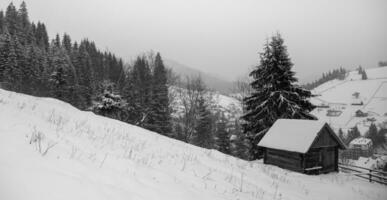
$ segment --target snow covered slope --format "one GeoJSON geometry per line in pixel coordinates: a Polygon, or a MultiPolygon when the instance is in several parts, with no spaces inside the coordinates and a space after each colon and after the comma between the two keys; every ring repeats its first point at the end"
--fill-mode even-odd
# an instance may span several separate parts
{"type": "Polygon", "coordinates": [[[312,93],[319,95],[311,100],[315,105],[324,105],[330,107],[315,109],[312,113],[322,120],[329,122],[336,130],[340,128],[344,129],[351,128],[357,125],[361,133],[363,134],[368,130],[369,126],[373,121],[376,123],[384,126],[383,123],[387,123],[387,67],[382,67],[378,68],[366,69],[368,80],[361,80],[361,75],[359,75],[357,71],[350,72],[344,80],[333,80],[325,83],[314,89],[312,93]],[[367,116],[359,117],[354,114],[359,110],[367,114],[367,116]],[[328,114],[328,110],[339,111],[335,114],[328,114]],[[363,105],[352,105],[363,102],[363,105]],[[358,98],[355,97],[355,93],[358,93],[358,98]]]}
{"type": "Polygon", "coordinates": [[[6,91],[0,89],[0,199],[9,200],[48,200],[106,199],[110,200],[123,199],[149,200],[154,199],[207,199],[211,200],[260,199],[309,199],[385,199],[387,191],[385,186],[360,180],[347,174],[335,173],[318,176],[309,176],[292,172],[258,162],[248,162],[227,156],[216,151],[203,149],[186,144],[131,125],[78,110],[70,105],[57,100],[46,98],[38,98],[6,91]]]}

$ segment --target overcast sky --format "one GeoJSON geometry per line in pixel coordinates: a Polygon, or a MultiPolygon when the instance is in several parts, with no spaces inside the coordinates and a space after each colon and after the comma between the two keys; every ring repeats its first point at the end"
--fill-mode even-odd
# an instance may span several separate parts
{"type": "MultiPolygon", "coordinates": [[[[342,66],[349,69],[361,65],[366,68],[371,67],[376,67],[379,60],[387,60],[387,0],[200,0],[26,0],[30,15],[31,21],[41,21],[46,24],[51,37],[56,33],[68,32],[74,39],[79,40],[86,37],[96,42],[98,47],[109,50],[128,61],[140,53],[151,50],[160,51],[162,56],[192,67],[230,80],[242,75],[259,62],[258,52],[261,52],[266,39],[278,31],[282,34],[293,62],[295,63],[294,69],[301,81],[308,81],[328,70],[342,66]]],[[[1,0],[0,5],[3,11],[11,1],[1,0]]],[[[21,1],[17,0],[14,2],[18,7],[21,1]]]]}

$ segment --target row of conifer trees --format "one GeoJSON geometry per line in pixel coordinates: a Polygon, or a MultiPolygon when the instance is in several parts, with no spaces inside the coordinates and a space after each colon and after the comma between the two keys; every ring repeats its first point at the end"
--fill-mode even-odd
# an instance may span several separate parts
{"type": "MultiPolygon", "coordinates": [[[[169,95],[169,76],[171,72],[167,70],[159,53],[139,56],[132,64],[126,64],[112,53],[100,51],[93,42],[85,39],[80,42],[73,41],[68,34],[56,35],[54,39],[50,40],[44,23],[35,23],[30,21],[25,3],[23,2],[18,9],[11,3],[4,12],[0,10],[0,86],[5,89],[37,96],[56,98],[67,102],[83,110],[90,110],[98,114],[139,126],[201,147],[218,149],[223,152],[241,157],[246,157],[241,153],[238,140],[231,144],[229,138],[232,129],[235,134],[235,128],[230,128],[230,123],[222,113],[211,108],[209,100],[203,96],[207,91],[203,82],[192,88],[195,93],[201,93],[200,98],[196,99],[188,106],[186,115],[173,118],[171,114],[173,112],[169,95]]],[[[190,84],[183,84],[186,88],[190,84]]]]}

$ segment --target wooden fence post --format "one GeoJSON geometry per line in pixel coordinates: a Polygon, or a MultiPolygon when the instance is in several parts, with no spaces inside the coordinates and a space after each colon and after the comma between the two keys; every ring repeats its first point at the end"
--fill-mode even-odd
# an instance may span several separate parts
{"type": "Polygon", "coordinates": [[[372,182],[372,170],[370,168],[369,173],[369,182],[372,182]]]}

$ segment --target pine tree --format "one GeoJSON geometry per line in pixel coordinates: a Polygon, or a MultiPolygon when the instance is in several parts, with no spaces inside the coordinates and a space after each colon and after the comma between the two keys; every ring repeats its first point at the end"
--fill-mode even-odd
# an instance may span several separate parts
{"type": "Polygon", "coordinates": [[[375,141],[376,141],[376,145],[381,145],[386,143],[386,141],[387,129],[382,128],[378,131],[375,141]]]}
{"type": "Polygon", "coordinates": [[[362,80],[367,80],[368,78],[368,77],[365,70],[363,70],[361,74],[362,76],[362,80]]]}
{"type": "Polygon", "coordinates": [[[151,108],[149,119],[150,117],[150,130],[157,132],[161,134],[166,135],[171,134],[171,120],[169,108],[169,103],[168,90],[166,69],[165,68],[163,62],[159,53],[157,53],[154,62],[154,66],[152,84],[152,98],[151,105],[150,110],[151,108]]]}
{"type": "Polygon", "coordinates": [[[3,34],[4,32],[5,27],[6,23],[5,20],[4,13],[1,9],[0,12],[0,34],[3,34]]]}
{"type": "Polygon", "coordinates": [[[6,32],[2,38],[2,42],[3,44],[0,49],[0,82],[4,82],[3,83],[7,89],[14,90],[18,91],[20,87],[21,75],[18,64],[16,48],[16,43],[8,33],[6,30],[6,32]]]}
{"type": "Polygon", "coordinates": [[[6,26],[8,30],[9,33],[13,36],[17,34],[20,30],[19,24],[18,21],[18,14],[16,8],[13,4],[12,1],[7,8],[5,15],[6,26]]]}
{"type": "Polygon", "coordinates": [[[80,108],[85,109],[90,107],[92,103],[93,96],[94,90],[94,73],[92,68],[90,56],[89,55],[84,44],[81,44],[76,52],[75,56],[75,60],[73,60],[73,64],[77,73],[77,78],[79,86],[77,89],[78,93],[79,93],[81,98],[77,104],[80,108]]]}
{"type": "Polygon", "coordinates": [[[372,123],[369,128],[367,136],[367,138],[371,139],[374,145],[377,145],[379,142],[377,137],[378,131],[378,130],[375,124],[373,123],[372,123]]]}
{"type": "Polygon", "coordinates": [[[193,137],[192,138],[192,143],[198,146],[206,148],[210,148],[212,145],[212,135],[211,137],[212,129],[212,122],[211,113],[208,108],[206,104],[205,97],[201,96],[198,103],[197,110],[197,115],[198,115],[193,137]]]}
{"type": "Polygon", "coordinates": [[[20,6],[19,10],[18,11],[18,26],[20,29],[20,30],[17,34],[21,44],[24,45],[28,44],[32,44],[35,40],[32,30],[31,24],[29,19],[28,14],[26,3],[23,1],[20,6]]]}
{"type": "Polygon", "coordinates": [[[64,34],[63,37],[62,41],[62,45],[69,55],[70,54],[71,54],[72,47],[71,40],[70,36],[68,34],[64,34]]]}
{"type": "Polygon", "coordinates": [[[116,93],[114,84],[108,81],[104,81],[101,85],[101,90],[97,97],[96,102],[93,106],[93,112],[97,113],[97,114],[115,119],[120,120],[125,120],[121,117],[125,116],[123,114],[125,111],[125,101],[123,101],[120,95],[116,93]]]}
{"type": "Polygon", "coordinates": [[[308,101],[311,96],[311,92],[303,89],[296,84],[297,80],[294,76],[295,74],[291,69],[293,65],[288,55],[286,47],[283,40],[279,34],[271,37],[271,41],[266,43],[264,47],[264,52],[260,54],[260,65],[255,68],[249,75],[254,79],[251,85],[254,91],[251,96],[244,99],[247,111],[242,118],[246,122],[243,124],[244,132],[251,139],[252,145],[252,154],[254,159],[260,157],[261,153],[257,145],[266,132],[276,120],[281,118],[298,119],[316,119],[308,113],[315,107],[308,101]]]}
{"type": "Polygon", "coordinates": [[[35,39],[38,46],[46,50],[47,51],[49,47],[49,40],[46,28],[44,24],[39,22],[37,24],[35,35],[35,39]]]}
{"type": "Polygon", "coordinates": [[[75,104],[73,101],[76,97],[77,93],[76,95],[77,78],[75,70],[68,55],[67,55],[65,50],[62,48],[57,46],[57,44],[54,40],[50,48],[49,57],[50,78],[51,88],[51,93],[54,97],[67,102],[75,104]]]}
{"type": "Polygon", "coordinates": [[[348,131],[346,141],[347,146],[352,140],[353,140],[361,136],[361,135],[357,127],[358,126],[355,126],[349,130],[348,131]]]}
{"type": "Polygon", "coordinates": [[[61,46],[61,42],[59,34],[56,34],[56,36],[53,42],[52,41],[53,45],[54,45],[58,48],[62,47],[61,46]]]}
{"type": "Polygon", "coordinates": [[[234,128],[231,133],[230,140],[230,154],[234,156],[243,159],[248,160],[252,159],[250,157],[249,150],[251,149],[251,145],[249,140],[245,138],[245,137],[242,132],[242,128],[238,120],[235,120],[233,128],[234,128]]]}
{"type": "Polygon", "coordinates": [[[227,128],[227,122],[228,122],[224,114],[225,113],[221,113],[219,121],[216,123],[215,140],[215,148],[221,152],[226,154],[230,154],[230,145],[229,134],[227,128]]]}
{"type": "Polygon", "coordinates": [[[149,121],[149,117],[151,97],[151,73],[149,67],[148,62],[145,57],[137,57],[133,67],[127,77],[125,88],[123,90],[123,95],[128,104],[127,111],[128,109],[129,115],[128,122],[132,124],[138,125],[146,128],[150,128],[149,121]]]}

